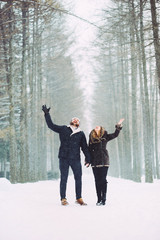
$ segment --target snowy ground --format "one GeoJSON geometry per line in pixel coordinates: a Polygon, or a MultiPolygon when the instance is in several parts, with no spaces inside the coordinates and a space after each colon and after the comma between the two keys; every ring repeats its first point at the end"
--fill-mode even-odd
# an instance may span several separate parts
{"type": "Polygon", "coordinates": [[[74,181],[73,176],[69,176],[67,194],[70,206],[61,206],[59,199],[59,180],[55,181],[44,181],[35,183],[19,184],[12,185],[8,180],[0,177],[0,240],[88,240],[144,240],[160,240],[160,181],[155,181],[154,184],[138,183],[130,181],[108,177],[108,201],[106,206],[95,206],[96,198],[93,178],[92,174],[83,174],[83,198],[89,204],[86,206],[76,206],[74,196],[74,181]]]}

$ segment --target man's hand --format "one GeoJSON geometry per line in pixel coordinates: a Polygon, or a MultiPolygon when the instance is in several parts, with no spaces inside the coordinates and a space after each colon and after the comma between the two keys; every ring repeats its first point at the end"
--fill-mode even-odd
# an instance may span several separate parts
{"type": "Polygon", "coordinates": [[[45,114],[48,114],[50,110],[50,106],[48,109],[45,104],[44,106],[43,104],[42,108],[42,112],[43,110],[45,114]]]}

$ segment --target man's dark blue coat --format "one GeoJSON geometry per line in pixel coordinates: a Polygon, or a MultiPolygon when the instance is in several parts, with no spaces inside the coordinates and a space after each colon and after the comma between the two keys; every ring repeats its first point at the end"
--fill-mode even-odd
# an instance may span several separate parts
{"type": "Polygon", "coordinates": [[[58,157],[61,159],[65,158],[69,159],[73,159],[76,161],[80,161],[80,150],[81,148],[85,156],[85,161],[86,163],[90,163],[90,154],[88,148],[86,139],[85,135],[83,131],[80,131],[76,133],[72,134],[73,132],[71,128],[65,125],[61,126],[54,124],[51,119],[50,115],[49,113],[45,115],[46,122],[49,128],[55,132],[59,134],[60,141],[60,145],[58,157]]]}

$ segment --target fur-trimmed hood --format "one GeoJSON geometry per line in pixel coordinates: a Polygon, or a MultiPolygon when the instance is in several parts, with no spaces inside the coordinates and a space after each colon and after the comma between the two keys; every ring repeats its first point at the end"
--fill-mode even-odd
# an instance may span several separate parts
{"type": "Polygon", "coordinates": [[[100,133],[98,136],[97,133],[94,128],[93,130],[92,130],[90,134],[90,144],[94,143],[98,143],[98,142],[102,141],[104,135],[106,131],[103,127],[101,127],[100,132],[100,133]]]}

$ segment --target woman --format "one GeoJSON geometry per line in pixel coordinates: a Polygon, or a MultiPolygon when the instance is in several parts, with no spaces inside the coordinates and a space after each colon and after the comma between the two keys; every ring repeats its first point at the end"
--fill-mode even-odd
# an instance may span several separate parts
{"type": "Polygon", "coordinates": [[[115,127],[116,129],[114,133],[110,134],[108,134],[106,130],[101,126],[96,126],[91,132],[89,136],[89,149],[91,157],[91,164],[95,180],[96,191],[98,200],[97,201],[96,206],[105,205],[106,200],[107,186],[107,179],[106,181],[109,165],[109,157],[108,152],[106,148],[107,144],[107,142],[115,138],[119,135],[120,131],[122,128],[122,123],[125,119],[121,119],[115,127]]]}

